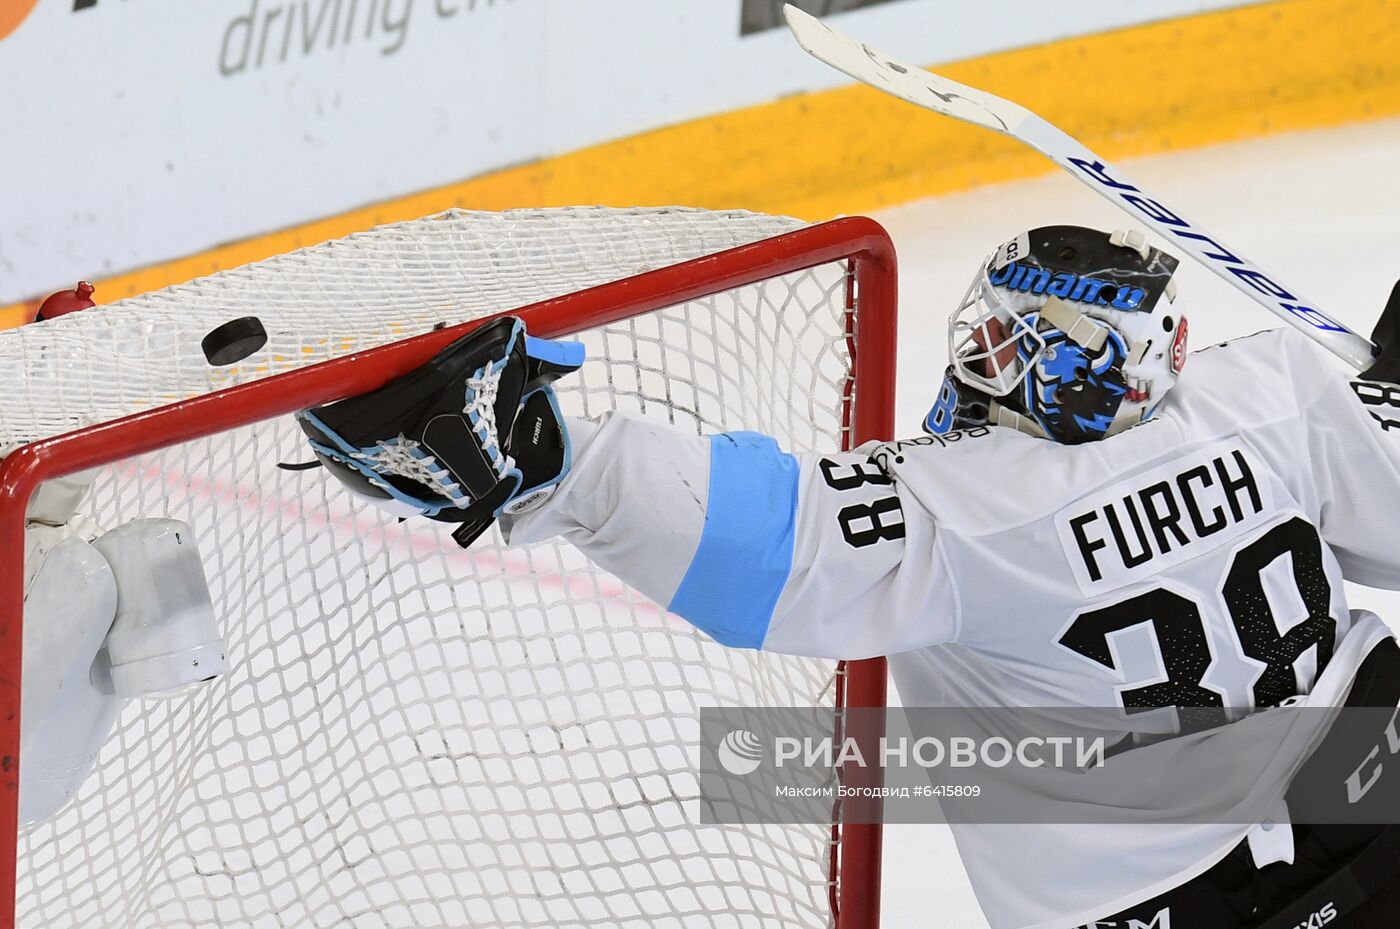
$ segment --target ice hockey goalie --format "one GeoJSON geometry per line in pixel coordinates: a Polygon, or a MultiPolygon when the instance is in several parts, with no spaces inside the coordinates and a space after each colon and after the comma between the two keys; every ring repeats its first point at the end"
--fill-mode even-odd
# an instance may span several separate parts
{"type": "MultiPolygon", "coordinates": [[[[555,377],[581,361],[554,344],[526,344],[516,322],[459,342],[439,398],[419,395],[420,380],[302,414],[315,451],[357,493],[473,528],[498,517],[511,543],[561,536],[642,592],[726,645],[837,659],[887,655],[905,706],[1111,707],[1126,710],[1125,738],[1154,710],[1362,705],[1400,705],[1400,650],[1380,618],[1348,607],[1343,580],[1400,590],[1400,387],[1350,378],[1301,335],[1273,330],[1187,355],[1187,325],[1173,277],[1177,261],[1134,234],[1049,225],[1014,237],[986,260],[950,321],[950,365],[920,437],[843,452],[791,453],[758,434],[695,435],[634,415],[564,420],[530,358],[554,359],[555,377]]],[[[1400,900],[1400,854],[1392,809],[1371,825],[1338,828],[1289,822],[1289,785],[1330,752],[1311,743],[1271,751],[1249,789],[1272,797],[1268,816],[1201,823],[1178,817],[1177,798],[1144,791],[1135,821],[1109,825],[957,825],[954,836],[988,920],[995,929],[1068,929],[1079,926],[1177,929],[1292,929],[1324,912],[1336,927],[1391,926],[1400,900]]],[[[1170,740],[1173,769],[1203,764],[1212,742],[1183,730],[1170,740]]],[[[1221,788],[1226,811],[1244,800],[1221,788]]]]}

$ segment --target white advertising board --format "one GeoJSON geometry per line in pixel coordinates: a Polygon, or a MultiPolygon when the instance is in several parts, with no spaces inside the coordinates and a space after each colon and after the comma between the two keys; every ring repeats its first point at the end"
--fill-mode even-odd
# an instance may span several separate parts
{"type": "MultiPolygon", "coordinates": [[[[844,79],[803,55],[782,28],[741,34],[741,12],[752,27],[752,10],[730,0],[40,0],[27,17],[13,3],[9,34],[0,39],[0,127],[0,305],[90,277],[109,275],[375,202],[669,124],[842,83],[844,79]]],[[[840,15],[843,26],[905,58],[933,63],[1215,7],[1237,5],[1238,0],[1080,0],[1071,7],[1015,0],[889,0],[840,15]]]]}

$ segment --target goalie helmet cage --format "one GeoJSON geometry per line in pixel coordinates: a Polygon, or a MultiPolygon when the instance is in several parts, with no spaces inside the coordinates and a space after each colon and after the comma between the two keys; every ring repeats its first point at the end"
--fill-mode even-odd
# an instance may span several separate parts
{"type": "Polygon", "coordinates": [[[517,553],[486,536],[466,554],[452,548],[445,527],[421,519],[399,525],[338,490],[322,471],[287,472],[272,465],[307,458],[288,413],[381,386],[493,315],[513,312],[539,337],[583,337],[591,364],[559,385],[565,412],[595,414],[620,405],[699,429],[760,428],[791,446],[847,447],[892,436],[896,292],[894,248],[880,225],[860,216],[815,225],[739,212],[593,208],[480,214],[457,211],[374,230],[0,336],[0,497],[0,837],[0,929],[61,926],[806,925],[870,929],[878,923],[880,826],[834,821],[822,826],[700,826],[694,761],[700,704],[884,706],[884,659],[831,664],[723,649],[586,564],[567,546],[517,553]],[[77,795],[49,821],[18,823],[26,502],[44,479],[100,468],[87,507],[69,526],[87,538],[137,515],[176,516],[193,524],[232,665],[226,676],[174,699],[129,702],[77,795]],[[272,335],[268,349],[229,369],[210,369],[198,354],[198,338],[220,321],[258,314],[272,335]]]}

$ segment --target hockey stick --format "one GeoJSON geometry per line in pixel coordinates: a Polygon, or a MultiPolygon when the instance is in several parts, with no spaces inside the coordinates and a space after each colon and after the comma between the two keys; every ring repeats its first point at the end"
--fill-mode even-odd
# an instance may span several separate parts
{"type": "Polygon", "coordinates": [[[1264,307],[1358,369],[1371,365],[1377,352],[1370,341],[1347,328],[1278,283],[1256,265],[1128,181],[1122,173],[1056,127],[1018,104],[898,61],[838,31],[788,3],[783,9],[790,29],[803,49],[819,60],[872,87],[929,110],[1005,134],[1029,146],[1169,240],[1264,307]]]}

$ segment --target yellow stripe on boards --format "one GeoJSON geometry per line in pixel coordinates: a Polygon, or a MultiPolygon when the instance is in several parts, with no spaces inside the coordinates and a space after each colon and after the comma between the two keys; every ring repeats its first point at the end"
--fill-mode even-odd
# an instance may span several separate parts
{"type": "MultiPolygon", "coordinates": [[[[915,199],[1053,171],[1049,162],[1005,137],[923,112],[861,85],[785,99],[645,133],[396,199],[99,281],[96,299],[106,303],[371,227],[456,207],[496,210],[518,207],[593,204],[620,206],[677,204],[713,208],[743,208],[813,219],[870,211],[915,199]]],[[[1400,113],[1400,4],[1375,0],[1289,0],[1147,24],[939,65],[938,72],[1024,104],[1110,159],[1177,150],[1291,130],[1328,126],[1400,113]]],[[[0,327],[32,316],[35,303],[0,308],[0,327]]]]}

